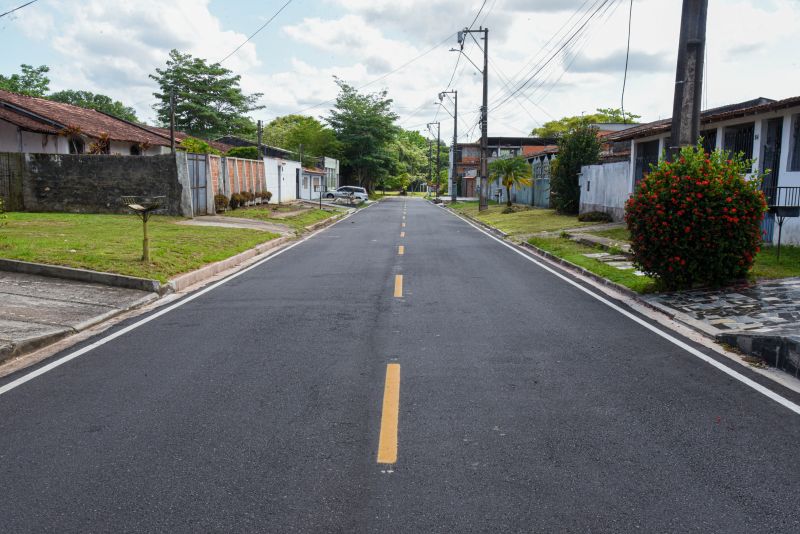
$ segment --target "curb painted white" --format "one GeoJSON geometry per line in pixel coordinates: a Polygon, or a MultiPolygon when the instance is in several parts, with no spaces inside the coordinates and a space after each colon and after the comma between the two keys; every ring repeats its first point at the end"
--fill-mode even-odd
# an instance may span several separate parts
{"type": "Polygon", "coordinates": [[[539,267],[575,287],[614,310],[715,368],[788,409],[800,416],[800,405],[795,403],[722,363],[694,348],[667,332],[660,329],[582,285],[536,259],[514,246],[500,239],[464,218],[448,210],[444,210],[500,244],[508,248],[539,267]]]}

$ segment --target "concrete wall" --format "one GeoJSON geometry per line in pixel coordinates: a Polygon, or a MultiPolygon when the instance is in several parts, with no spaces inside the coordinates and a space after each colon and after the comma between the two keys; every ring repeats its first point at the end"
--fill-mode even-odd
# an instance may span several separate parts
{"type": "Polygon", "coordinates": [[[127,213],[119,198],[124,195],[167,196],[165,210],[168,214],[191,216],[191,192],[189,188],[185,155],[179,153],[177,158],[170,155],[146,157],[134,156],[48,154],[24,154],[21,174],[15,178],[21,181],[24,209],[28,211],[93,213],[127,213]]]}
{"type": "Polygon", "coordinates": [[[624,206],[631,193],[630,180],[630,163],[626,161],[601,165],[582,166],[579,180],[580,188],[580,197],[579,212],[584,213],[594,211],[601,211],[610,214],[615,221],[621,221],[624,217],[624,206]]]}
{"type": "Polygon", "coordinates": [[[279,203],[297,199],[296,176],[297,171],[300,170],[300,162],[270,157],[263,158],[267,190],[272,192],[272,198],[270,202],[279,203]]]}

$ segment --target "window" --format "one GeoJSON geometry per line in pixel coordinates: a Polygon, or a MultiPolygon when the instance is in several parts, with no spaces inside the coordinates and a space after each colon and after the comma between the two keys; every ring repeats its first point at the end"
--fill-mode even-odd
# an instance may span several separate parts
{"type": "Polygon", "coordinates": [[[131,145],[130,148],[130,155],[137,156],[142,154],[142,152],[141,148],[137,145],[131,145]]]}
{"type": "Polygon", "coordinates": [[[650,165],[659,163],[659,140],[653,140],[652,141],[641,143],[637,143],[635,147],[635,167],[634,178],[637,184],[646,174],[650,173],[650,165]]]}
{"type": "Polygon", "coordinates": [[[82,138],[77,136],[69,137],[68,143],[69,147],[69,154],[83,154],[85,151],[85,144],[82,138]]]}
{"type": "Polygon", "coordinates": [[[745,159],[752,159],[753,155],[754,133],[754,123],[741,124],[724,128],[723,149],[733,154],[737,154],[743,151],[745,159]]]}
{"type": "Polygon", "coordinates": [[[800,114],[795,114],[792,118],[790,137],[789,154],[789,171],[800,171],[800,114]]]}
{"type": "Polygon", "coordinates": [[[700,132],[700,136],[702,139],[702,144],[704,151],[708,154],[712,153],[716,147],[716,137],[717,133],[716,129],[710,129],[708,130],[704,130],[700,132]]]}

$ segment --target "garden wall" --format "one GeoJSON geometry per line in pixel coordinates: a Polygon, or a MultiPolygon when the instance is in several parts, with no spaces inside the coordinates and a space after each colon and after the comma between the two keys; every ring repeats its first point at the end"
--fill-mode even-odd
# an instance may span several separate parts
{"type": "Polygon", "coordinates": [[[42,212],[107,213],[129,213],[121,201],[122,195],[151,196],[162,195],[167,197],[162,213],[191,216],[191,199],[188,204],[182,197],[189,193],[185,173],[178,173],[178,158],[172,154],[151,156],[42,154],[12,154],[20,163],[8,180],[22,191],[21,204],[14,207],[19,210],[42,212]]]}
{"type": "Polygon", "coordinates": [[[608,213],[616,221],[622,221],[624,217],[625,203],[631,195],[630,178],[630,163],[626,161],[599,165],[584,166],[581,168],[580,183],[580,198],[579,213],[598,211],[608,213]]]}

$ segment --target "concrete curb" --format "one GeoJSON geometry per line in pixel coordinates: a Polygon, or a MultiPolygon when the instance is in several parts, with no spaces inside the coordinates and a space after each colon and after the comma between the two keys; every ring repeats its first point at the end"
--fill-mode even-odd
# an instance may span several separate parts
{"type": "Polygon", "coordinates": [[[128,276],[82,269],[7,259],[0,259],[0,270],[24,274],[39,275],[91,283],[97,283],[117,287],[159,293],[162,284],[156,280],[128,276]]]}
{"type": "Polygon", "coordinates": [[[0,347],[0,363],[36,350],[51,344],[67,336],[83,331],[117,316],[150,303],[160,298],[158,293],[152,292],[122,308],[115,309],[71,326],[56,327],[56,331],[42,335],[34,336],[11,342],[4,346],[0,347]]]}

